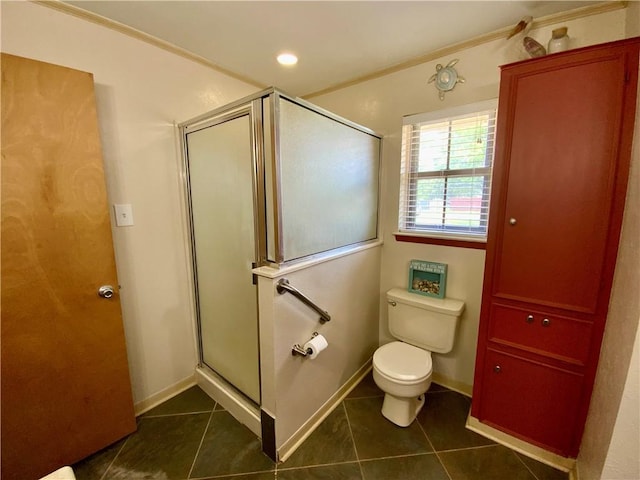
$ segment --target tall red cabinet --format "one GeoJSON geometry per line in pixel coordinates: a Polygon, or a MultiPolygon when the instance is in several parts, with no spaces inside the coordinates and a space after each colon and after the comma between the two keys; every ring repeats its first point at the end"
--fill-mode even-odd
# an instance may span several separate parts
{"type": "Polygon", "coordinates": [[[623,215],[635,116],[640,39],[632,39],[555,54],[502,67],[498,117],[494,177],[471,416],[485,424],[564,457],[577,457],[591,395],[608,308],[623,215]]]}

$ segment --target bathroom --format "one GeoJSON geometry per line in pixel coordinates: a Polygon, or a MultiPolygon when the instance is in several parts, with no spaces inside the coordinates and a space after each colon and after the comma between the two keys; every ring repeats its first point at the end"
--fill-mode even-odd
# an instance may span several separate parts
{"type": "MultiPolygon", "coordinates": [[[[95,73],[108,189],[111,203],[129,203],[134,206],[135,227],[113,229],[124,318],[134,399],[136,410],[141,412],[193,383],[193,369],[198,361],[192,319],[188,243],[183,225],[177,142],[173,125],[256,92],[259,88],[121,34],[34,3],[15,2],[2,4],[2,51],[95,73]],[[79,34],[85,41],[76,42],[79,34]]],[[[308,99],[319,106],[368,127],[383,135],[382,245],[372,263],[369,258],[356,268],[379,268],[379,318],[367,325],[367,332],[352,333],[352,341],[363,350],[390,339],[386,324],[386,302],[383,293],[395,286],[406,286],[408,262],[415,257],[449,264],[447,295],[465,300],[466,306],[452,353],[434,359],[434,370],[442,384],[470,395],[473,376],[484,259],[484,250],[400,242],[395,239],[399,181],[400,128],[403,115],[442,108],[436,92],[427,82],[437,63],[450,59],[449,54],[402,71],[308,99]]],[[[461,105],[498,96],[498,66],[507,60],[498,40],[457,52],[459,68],[468,81],[447,98],[448,105],[461,105]]],[[[627,7],[563,22],[589,45],[619,39],[637,34],[640,14],[637,5],[631,2],[627,7]]],[[[595,391],[594,417],[610,410],[608,401],[618,401],[622,394],[631,351],[629,332],[635,331],[629,320],[621,321],[621,329],[606,340],[603,352],[620,374],[607,379],[595,391]],[[614,355],[619,344],[628,345],[623,356],[614,355]],[[608,399],[610,390],[617,392],[613,400],[608,399]]],[[[583,468],[601,468],[605,455],[615,457],[615,451],[609,451],[609,440],[617,419],[612,412],[606,420],[588,427],[583,448],[583,468]]],[[[633,295],[620,288],[618,303],[623,304],[633,295]]],[[[548,38],[552,25],[541,27],[539,37],[548,38]]],[[[623,415],[616,422],[626,423],[623,415]]]]}

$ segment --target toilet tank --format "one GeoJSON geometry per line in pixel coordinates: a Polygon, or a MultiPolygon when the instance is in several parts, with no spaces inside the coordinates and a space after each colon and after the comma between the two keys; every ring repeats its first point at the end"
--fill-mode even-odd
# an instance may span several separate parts
{"type": "Polygon", "coordinates": [[[447,353],[452,349],[460,316],[464,309],[464,301],[448,298],[440,299],[412,293],[400,288],[393,288],[387,292],[389,330],[394,337],[405,342],[432,352],[441,353],[447,353]]]}

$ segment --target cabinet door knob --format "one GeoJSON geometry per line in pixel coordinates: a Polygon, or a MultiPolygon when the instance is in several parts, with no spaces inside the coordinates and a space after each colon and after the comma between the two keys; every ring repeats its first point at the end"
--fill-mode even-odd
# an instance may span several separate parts
{"type": "Polygon", "coordinates": [[[511,217],[509,220],[509,224],[513,226],[514,225],[516,225],[517,221],[515,218],[511,217]]]}
{"type": "Polygon", "coordinates": [[[534,316],[531,314],[529,314],[526,318],[526,322],[529,323],[533,323],[534,320],[534,316]]]}
{"type": "Polygon", "coordinates": [[[544,318],[542,321],[542,325],[546,327],[551,325],[549,324],[551,323],[549,319],[548,318],[544,318]]]}
{"type": "Polygon", "coordinates": [[[501,366],[497,365],[496,364],[493,368],[493,369],[495,373],[500,373],[501,371],[501,366]]]}

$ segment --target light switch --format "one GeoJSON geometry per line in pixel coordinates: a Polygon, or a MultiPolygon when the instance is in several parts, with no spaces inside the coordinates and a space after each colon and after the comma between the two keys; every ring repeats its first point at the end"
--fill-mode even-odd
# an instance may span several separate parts
{"type": "Polygon", "coordinates": [[[134,225],[134,222],[131,204],[113,204],[115,214],[116,226],[130,226],[134,225]]]}

